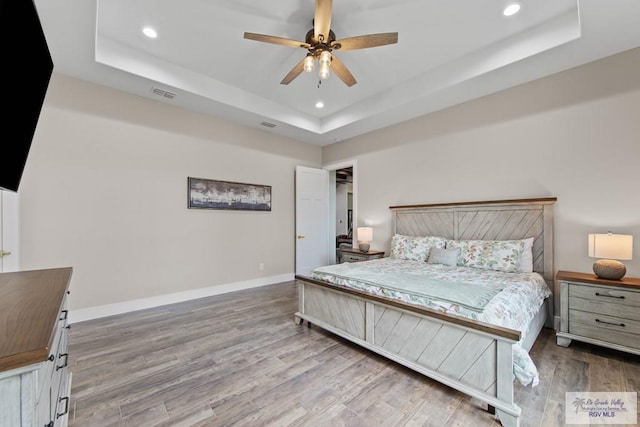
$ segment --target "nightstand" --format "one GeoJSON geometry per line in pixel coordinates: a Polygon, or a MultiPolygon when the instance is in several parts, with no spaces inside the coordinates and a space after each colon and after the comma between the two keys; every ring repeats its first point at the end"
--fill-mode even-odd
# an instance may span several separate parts
{"type": "Polygon", "coordinates": [[[560,284],[560,329],[557,333],[557,344],[566,347],[574,340],[585,342],[640,355],[640,278],[623,278],[619,280],[612,280],[602,279],[592,274],[560,271],[555,275],[560,284]]]}
{"type": "Polygon", "coordinates": [[[350,262],[357,262],[364,261],[381,258],[384,256],[384,251],[379,251],[371,250],[367,252],[363,252],[356,248],[343,248],[339,250],[339,263],[350,262]]]}

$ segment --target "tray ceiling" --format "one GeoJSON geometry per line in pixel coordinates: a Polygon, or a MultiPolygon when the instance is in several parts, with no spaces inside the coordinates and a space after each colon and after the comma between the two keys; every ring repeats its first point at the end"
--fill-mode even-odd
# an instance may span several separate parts
{"type": "Polygon", "coordinates": [[[337,38],[384,32],[399,32],[398,44],[336,53],[359,83],[349,88],[333,75],[320,83],[316,73],[304,73],[287,86],[279,82],[307,52],[303,49],[260,43],[242,38],[245,31],[301,40],[312,26],[314,0],[257,1],[253,0],[136,0],[35,0],[54,60],[55,71],[137,95],[183,107],[321,146],[347,139],[635,47],[640,46],[640,2],[633,0],[538,0],[520,1],[521,11],[511,18],[501,15],[506,1],[451,0],[334,0],[331,27],[337,38]],[[152,26],[159,36],[152,40],[141,33],[144,26],[152,26]],[[319,100],[325,107],[315,108],[319,100]]]}

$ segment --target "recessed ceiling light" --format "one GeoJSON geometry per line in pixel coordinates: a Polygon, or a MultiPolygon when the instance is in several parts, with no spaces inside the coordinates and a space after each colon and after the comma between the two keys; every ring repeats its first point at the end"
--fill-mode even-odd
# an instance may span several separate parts
{"type": "Polygon", "coordinates": [[[142,30],[145,35],[150,38],[155,38],[157,37],[157,33],[153,28],[149,27],[144,27],[143,30],[142,30]]]}
{"type": "Polygon", "coordinates": [[[519,12],[520,8],[521,8],[520,4],[516,3],[512,3],[505,7],[503,11],[503,15],[506,16],[510,16],[514,15],[519,12]]]}
{"type": "Polygon", "coordinates": [[[316,108],[320,109],[324,107],[324,103],[322,101],[318,101],[315,105],[316,108]]]}

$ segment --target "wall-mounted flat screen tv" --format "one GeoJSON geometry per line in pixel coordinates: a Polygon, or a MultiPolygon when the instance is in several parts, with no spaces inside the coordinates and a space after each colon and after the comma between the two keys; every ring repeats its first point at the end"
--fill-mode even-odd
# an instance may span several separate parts
{"type": "Polygon", "coordinates": [[[17,192],[20,183],[53,69],[53,62],[35,5],[32,0],[0,0],[0,79],[3,85],[3,113],[0,117],[2,140],[0,155],[0,189],[17,192]]]}

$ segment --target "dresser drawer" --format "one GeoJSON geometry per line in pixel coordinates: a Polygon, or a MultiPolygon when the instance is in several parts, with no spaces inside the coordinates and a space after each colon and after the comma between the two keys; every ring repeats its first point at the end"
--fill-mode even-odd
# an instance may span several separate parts
{"type": "Polygon", "coordinates": [[[43,395],[48,394],[52,379],[55,373],[56,367],[60,365],[62,362],[66,363],[66,356],[62,357],[60,356],[67,353],[67,342],[68,322],[67,318],[68,312],[66,306],[66,296],[63,300],[62,309],[59,315],[54,334],[54,340],[49,355],[49,359],[44,363],[42,368],[38,373],[37,395],[38,397],[37,401],[39,402],[43,395]]]}
{"type": "Polygon", "coordinates": [[[56,324],[53,344],[49,354],[50,358],[44,363],[41,370],[37,372],[38,377],[37,386],[37,417],[38,421],[37,425],[47,425],[52,421],[56,420],[57,409],[61,384],[68,373],[67,364],[68,355],[67,350],[68,330],[67,328],[68,324],[66,304],[66,298],[65,296],[56,324]]]}
{"type": "Polygon", "coordinates": [[[71,373],[66,367],[62,372],[59,389],[57,395],[54,422],[54,427],[66,427],[68,423],[68,417],[70,406],[71,373]]]}

